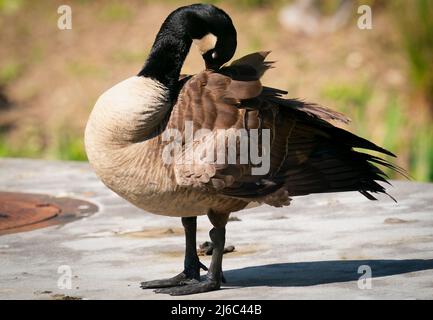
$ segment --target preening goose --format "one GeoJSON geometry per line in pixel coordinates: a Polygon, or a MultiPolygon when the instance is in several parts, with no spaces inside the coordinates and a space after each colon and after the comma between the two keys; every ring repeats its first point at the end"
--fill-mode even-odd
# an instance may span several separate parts
{"type": "Polygon", "coordinates": [[[353,148],[372,150],[388,155],[392,153],[368,141],[331,124],[329,120],[348,121],[344,115],[320,106],[284,98],[285,91],[262,86],[260,78],[272,63],[265,61],[268,52],[253,53],[237,60],[227,66],[222,66],[231,59],[236,49],[236,31],[229,16],[223,11],[211,5],[197,4],[179,8],[170,14],[162,25],[145,65],[138,74],[119,83],[100,96],[88,120],[85,133],[85,144],[88,158],[96,173],[106,186],[133,204],[151,213],[180,217],[185,230],[186,244],[184,270],[173,278],[144,282],[141,288],[159,288],[157,292],[178,295],[198,293],[220,288],[222,278],[222,258],[225,241],[225,226],[231,213],[242,209],[250,202],[254,201],[278,207],[289,205],[291,197],[313,193],[358,191],[369,199],[375,199],[371,193],[387,193],[378,181],[386,182],[386,176],[377,165],[400,171],[396,166],[380,158],[357,151],[353,148]],[[199,261],[196,250],[196,216],[206,214],[214,226],[209,235],[214,245],[211,263],[206,278],[200,282],[200,268],[206,269],[199,261]],[[180,76],[180,69],[193,42],[202,54],[207,69],[194,76],[180,76]]]}

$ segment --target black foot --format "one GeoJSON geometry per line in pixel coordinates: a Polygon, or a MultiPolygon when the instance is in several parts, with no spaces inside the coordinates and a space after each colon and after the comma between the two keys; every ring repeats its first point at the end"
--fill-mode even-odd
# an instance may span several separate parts
{"type": "Polygon", "coordinates": [[[168,294],[172,296],[188,295],[207,292],[216,290],[220,289],[220,282],[206,278],[207,279],[201,282],[193,280],[188,284],[181,286],[166,288],[157,289],[153,292],[157,293],[168,294]]]}
{"type": "Polygon", "coordinates": [[[180,274],[174,277],[166,279],[155,280],[143,282],[141,282],[140,287],[143,289],[148,289],[163,288],[179,286],[185,285],[191,279],[188,279],[184,273],[180,273],[180,274]]]}
{"type": "Polygon", "coordinates": [[[139,286],[144,289],[166,288],[171,287],[182,286],[187,285],[191,283],[199,282],[200,276],[199,270],[202,269],[206,271],[209,269],[198,260],[196,267],[190,269],[186,269],[186,270],[174,277],[166,279],[155,280],[143,282],[139,286]]]}

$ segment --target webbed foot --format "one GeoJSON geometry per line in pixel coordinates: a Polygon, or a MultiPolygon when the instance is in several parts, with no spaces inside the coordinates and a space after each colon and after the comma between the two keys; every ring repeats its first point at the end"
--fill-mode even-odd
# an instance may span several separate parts
{"type": "Polygon", "coordinates": [[[193,294],[202,293],[216,290],[220,289],[220,281],[219,281],[206,277],[206,279],[200,282],[195,279],[190,281],[190,283],[180,286],[173,287],[154,290],[155,293],[168,294],[172,296],[188,295],[193,294]]]}
{"type": "Polygon", "coordinates": [[[187,285],[191,283],[199,282],[200,278],[200,268],[206,271],[209,269],[199,261],[195,268],[187,269],[174,277],[165,279],[156,280],[141,282],[140,287],[143,289],[151,289],[172,287],[181,286],[187,285]]]}

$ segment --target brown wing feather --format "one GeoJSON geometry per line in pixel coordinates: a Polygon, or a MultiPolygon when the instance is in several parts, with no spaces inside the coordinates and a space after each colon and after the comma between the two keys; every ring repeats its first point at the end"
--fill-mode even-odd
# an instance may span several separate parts
{"type": "MultiPolygon", "coordinates": [[[[290,201],[290,196],[327,192],[358,191],[370,199],[374,199],[370,192],[386,192],[376,181],[386,181],[386,175],[373,164],[379,164],[399,171],[403,171],[384,160],[356,151],[352,148],[362,148],[376,151],[390,155],[392,154],[368,141],[330,124],[328,120],[349,121],[344,115],[321,106],[281,97],[285,91],[262,86],[259,79],[267,69],[271,68],[271,63],[264,60],[268,53],[264,52],[246,56],[223,68],[218,73],[205,71],[186,81],[169,121],[168,127],[185,131],[185,121],[192,121],[194,132],[205,127],[212,132],[204,139],[210,143],[215,140],[216,129],[269,129],[271,133],[270,150],[270,170],[266,175],[255,176],[251,174],[252,164],[217,164],[213,163],[175,164],[174,168],[177,184],[205,189],[229,196],[251,201],[260,201],[276,206],[287,205],[290,201]]],[[[238,144],[236,157],[240,157],[238,144]]],[[[198,144],[194,144],[191,148],[198,148],[198,144]]],[[[188,151],[184,144],[183,151],[188,151]]]]}
{"type": "MultiPolygon", "coordinates": [[[[215,134],[217,129],[238,129],[243,128],[247,110],[239,108],[242,100],[259,96],[262,90],[259,80],[245,82],[235,81],[224,75],[207,71],[203,71],[189,80],[184,86],[179,96],[178,101],[173,110],[166,128],[175,128],[181,131],[184,138],[185,124],[188,120],[192,122],[194,135],[199,129],[209,129],[212,133],[204,138],[211,142],[215,141],[215,134]]],[[[200,163],[194,162],[193,164],[175,163],[174,168],[176,180],[179,185],[219,190],[232,184],[235,179],[243,175],[245,171],[249,171],[249,165],[220,165],[212,163],[200,163]]],[[[184,157],[189,151],[185,140],[183,140],[183,153],[179,156],[184,157]]],[[[199,143],[195,143],[191,146],[194,150],[199,147],[199,143]]]]}

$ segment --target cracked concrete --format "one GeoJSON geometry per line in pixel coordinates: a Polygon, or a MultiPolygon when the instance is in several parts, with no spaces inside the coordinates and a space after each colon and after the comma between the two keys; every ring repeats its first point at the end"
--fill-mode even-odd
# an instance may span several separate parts
{"type": "MultiPolygon", "coordinates": [[[[355,193],[314,195],[295,198],[290,207],[276,209],[268,206],[252,208],[233,215],[241,220],[229,222],[227,229],[227,245],[235,245],[235,251],[224,256],[225,276],[228,282],[222,290],[198,295],[179,297],[188,299],[433,299],[433,184],[395,181],[389,191],[398,200],[397,204],[385,196],[380,196],[380,201],[372,202],[355,193]],[[358,267],[368,265],[373,276],[370,289],[360,289],[358,267]]],[[[2,159],[0,163],[0,191],[13,191],[48,194],[60,197],[68,196],[96,203],[100,209],[97,213],[73,222],[32,231],[0,236],[0,299],[177,299],[138,288],[140,281],[172,276],[180,272],[183,264],[183,233],[179,219],[152,215],[132,206],[103,186],[86,163],[62,162],[36,160],[2,159]],[[64,274],[58,272],[61,265],[68,265],[72,270],[71,289],[61,289],[58,284],[64,274]]],[[[205,216],[198,219],[198,244],[208,240],[210,225],[205,216]]],[[[211,257],[201,257],[202,262],[208,266],[211,257]]]]}

